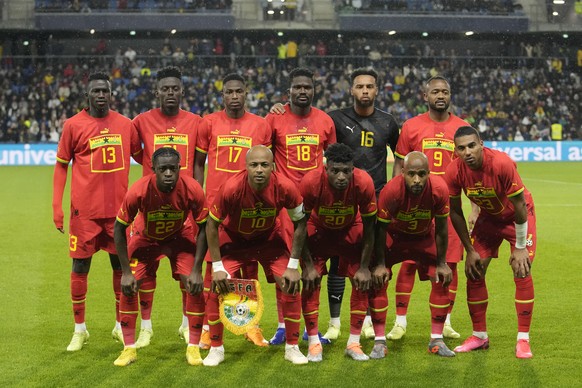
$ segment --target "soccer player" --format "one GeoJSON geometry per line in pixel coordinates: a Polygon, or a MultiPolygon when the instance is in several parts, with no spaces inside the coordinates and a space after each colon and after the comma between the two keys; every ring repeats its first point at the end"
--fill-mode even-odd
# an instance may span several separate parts
{"type": "Polygon", "coordinates": [[[113,271],[113,285],[116,301],[116,324],[112,332],[113,339],[121,339],[121,330],[118,311],[120,289],[121,269],[113,238],[113,227],[117,211],[127,190],[131,154],[141,162],[141,146],[129,119],[109,109],[111,98],[111,86],[108,75],[103,73],[92,73],[89,78],[85,94],[89,107],[65,121],[57,152],[57,158],[53,179],[53,220],[56,228],[64,234],[62,203],[69,163],[73,162],[71,193],[69,236],[69,253],[73,261],[70,279],[72,304],[75,323],[74,335],[66,350],[71,351],[80,351],[89,338],[85,320],[85,304],[88,285],[87,281],[93,254],[102,249],[109,253],[110,261],[113,271]]]}
{"type": "MultiPolygon", "coordinates": [[[[386,164],[388,147],[395,153],[399,135],[399,127],[392,115],[379,109],[374,106],[378,90],[378,75],[376,71],[370,68],[357,68],[350,75],[351,87],[350,92],[353,98],[353,106],[328,112],[335,125],[337,142],[348,145],[354,152],[354,166],[367,172],[373,179],[377,197],[387,181],[387,173],[386,164]]],[[[333,340],[339,338],[341,325],[340,321],[341,307],[345,285],[345,278],[337,275],[337,270],[339,262],[337,257],[332,257],[330,261],[330,269],[327,283],[330,314],[330,322],[324,337],[333,340]]],[[[366,315],[363,327],[363,335],[368,338],[374,338],[375,334],[370,315],[366,315]]]]}
{"type": "MultiPolygon", "coordinates": [[[[184,92],[182,81],[182,73],[178,67],[170,66],[159,70],[156,75],[156,85],[155,94],[160,107],[145,112],[134,118],[133,124],[143,145],[143,176],[150,175],[152,171],[152,154],[161,147],[172,147],[180,153],[180,161],[181,173],[190,177],[194,177],[194,159],[198,128],[200,124],[201,117],[180,108],[184,92]]],[[[136,348],[142,348],[149,345],[153,334],[151,319],[151,313],[156,285],[156,278],[147,277],[142,280],[139,291],[140,307],[142,317],[140,334],[136,344],[136,348]]],[[[182,289],[183,311],[182,323],[178,331],[179,335],[188,343],[188,319],[185,314],[186,290],[182,289]]]]}
{"type": "Polygon", "coordinates": [[[198,344],[200,337],[204,312],[204,306],[202,274],[202,263],[206,250],[205,225],[208,212],[203,191],[199,184],[191,177],[181,174],[180,153],[172,147],[162,147],[155,151],[152,157],[153,173],[143,177],[132,186],[125,197],[118,213],[114,231],[115,242],[123,273],[121,280],[122,294],[120,304],[121,321],[125,347],[119,356],[113,363],[117,366],[126,366],[137,360],[135,337],[136,320],[138,313],[138,292],[142,279],[149,276],[155,276],[158,266],[157,261],[164,257],[169,258],[174,278],[181,281],[184,287],[188,292],[186,296],[186,311],[189,322],[189,342],[186,355],[188,363],[192,365],[202,365],[198,344]],[[129,225],[132,225],[132,232],[128,242],[126,232],[129,225]],[[195,242],[194,238],[194,222],[199,226],[195,242]]]}
{"type": "Polygon", "coordinates": [[[376,244],[376,258],[386,257],[386,263],[389,267],[404,260],[414,260],[421,280],[431,280],[431,292],[429,298],[431,317],[431,339],[428,346],[429,352],[445,357],[452,357],[456,354],[449,350],[443,340],[443,329],[449,303],[448,286],[452,279],[452,272],[446,262],[449,206],[449,195],[446,183],[441,177],[430,174],[428,157],[418,151],[413,151],[404,158],[401,174],[393,178],[381,191],[378,206],[376,244]]]}
{"type": "MultiPolygon", "coordinates": [[[[194,173],[196,180],[203,186],[205,181],[204,173],[206,157],[208,160],[208,168],[206,184],[206,196],[209,204],[213,203],[218,193],[220,186],[232,176],[245,169],[245,156],[252,146],[259,145],[271,146],[272,131],[265,119],[246,111],[245,106],[247,90],[245,81],[243,77],[234,73],[226,76],[223,80],[223,88],[222,93],[224,104],[224,110],[205,116],[200,126],[197,140],[194,173]]],[[[249,330],[245,335],[248,340],[259,346],[267,346],[268,342],[264,339],[261,329],[257,327],[249,330]]],[[[248,279],[258,279],[258,264],[254,262],[246,262],[242,269],[242,277],[248,279]]],[[[201,342],[202,349],[210,347],[210,339],[206,325],[201,342]]],[[[205,273],[206,287],[210,286],[212,272],[208,264],[205,273]]],[[[210,262],[210,255],[205,259],[210,262]]]]}
{"type": "MultiPolygon", "coordinates": [[[[406,121],[403,125],[396,149],[395,172],[399,173],[402,167],[404,157],[411,151],[422,151],[428,157],[431,174],[443,176],[447,167],[454,158],[454,146],[453,139],[455,131],[460,127],[468,125],[465,121],[449,112],[451,97],[450,85],[446,79],[440,76],[436,76],[429,79],[424,85],[424,98],[428,106],[428,112],[419,115],[406,121]]],[[[404,261],[401,265],[396,282],[396,317],[394,326],[386,337],[392,340],[399,340],[405,335],[407,326],[407,311],[415,281],[416,265],[413,261],[404,261]]],[[[451,326],[451,312],[455,302],[458,283],[457,265],[463,259],[463,250],[462,245],[454,229],[449,223],[448,249],[446,255],[447,263],[453,272],[453,279],[449,287],[450,305],[443,331],[444,338],[457,338],[461,336],[451,326]]]]}
{"type": "MultiPolygon", "coordinates": [[[[325,112],[312,106],[314,95],[314,75],[311,70],[304,68],[295,68],[290,73],[289,103],[281,107],[285,112],[268,114],[266,118],[273,132],[273,150],[275,163],[277,171],[298,185],[302,179],[309,171],[323,167],[323,152],[331,144],[336,143],[336,137],[333,121],[325,112]]],[[[278,294],[278,328],[270,343],[275,344],[285,343],[285,336],[284,325],[280,303],[282,295],[278,294]]],[[[285,214],[282,214],[282,222],[290,236],[292,232],[291,224],[285,214]]]]}
{"type": "MultiPolygon", "coordinates": [[[[331,144],[325,152],[326,162],[325,170],[316,170],[307,174],[300,183],[300,191],[304,199],[304,211],[308,218],[308,239],[302,255],[310,255],[320,277],[325,274],[327,258],[334,254],[339,257],[339,274],[350,278],[352,283],[350,333],[345,353],[354,360],[363,361],[373,358],[377,359],[385,357],[387,351],[385,333],[385,325],[388,302],[385,283],[380,289],[370,289],[371,282],[370,261],[374,246],[374,228],[377,209],[373,180],[365,171],[353,168],[354,152],[345,144],[331,144]],[[360,334],[368,306],[370,306],[376,334],[376,341],[370,357],[363,353],[360,343],[360,334]]],[[[321,361],[323,351],[318,335],[319,300],[320,290],[319,284],[313,289],[304,288],[302,295],[303,313],[307,329],[309,344],[308,360],[315,362],[321,361]]]]}
{"type": "MultiPolygon", "coordinates": [[[[306,235],[306,221],[303,211],[302,198],[296,185],[288,179],[274,171],[273,156],[269,147],[259,145],[251,148],[246,157],[246,170],[235,175],[224,184],[210,206],[207,233],[208,248],[212,259],[212,283],[211,290],[207,303],[207,312],[211,338],[211,348],[203,363],[207,366],[216,366],[224,361],[223,332],[224,328],[219,317],[218,293],[228,293],[227,277],[231,274],[236,273],[247,260],[254,260],[260,262],[264,269],[269,282],[276,282],[276,287],[281,290],[283,311],[287,336],[285,351],[285,359],[295,364],[305,364],[309,361],[300,351],[298,345],[301,311],[300,288],[299,259],[306,235]],[[285,207],[295,226],[292,244],[287,241],[287,234],[283,231],[278,214],[285,207]]],[[[313,264],[304,259],[305,265],[313,264]]],[[[314,284],[306,283],[307,288],[314,284]]]]}
{"type": "Polygon", "coordinates": [[[469,126],[465,126],[458,129],[454,137],[455,151],[458,156],[448,167],[445,177],[449,186],[451,209],[451,220],[467,252],[465,270],[467,277],[467,302],[473,326],[473,334],[461,345],[455,348],[455,352],[466,352],[478,349],[487,349],[489,345],[486,322],[486,315],[488,304],[488,292],[485,279],[487,270],[492,258],[498,257],[498,249],[504,239],[510,243],[511,253],[509,260],[513,272],[516,289],[515,294],[515,303],[518,325],[516,352],[517,358],[531,358],[532,354],[529,342],[529,334],[534,304],[534,290],[531,267],[536,251],[536,219],[533,198],[522,182],[514,162],[505,153],[484,147],[477,130],[469,126]],[[461,191],[481,209],[470,236],[462,210],[460,198],[461,191]]]}

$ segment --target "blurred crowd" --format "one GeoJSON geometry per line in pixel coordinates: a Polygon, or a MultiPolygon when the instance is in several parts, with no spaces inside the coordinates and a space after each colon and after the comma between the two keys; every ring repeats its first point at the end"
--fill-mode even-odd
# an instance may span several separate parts
{"type": "Polygon", "coordinates": [[[339,12],[353,9],[371,12],[380,11],[395,12],[443,12],[466,13],[495,14],[507,14],[522,11],[522,6],[512,0],[473,0],[469,1],[465,0],[335,0],[336,8],[339,12]]]}
{"type": "Polygon", "coordinates": [[[38,12],[74,12],[89,13],[94,11],[99,12],[106,11],[111,12],[122,11],[158,11],[162,12],[173,11],[178,12],[189,11],[212,10],[223,10],[230,9],[232,5],[232,0],[35,0],[35,10],[38,12]]]}
{"type": "Polygon", "coordinates": [[[161,50],[106,47],[106,41],[97,45],[100,51],[81,49],[77,56],[46,54],[28,57],[3,55],[0,67],[0,142],[58,142],[64,120],[86,106],[84,94],[88,73],[103,69],[111,74],[114,99],[112,108],[130,118],[157,105],[153,92],[155,84],[155,73],[161,66],[176,65],[183,69],[185,92],[183,109],[202,115],[222,109],[221,80],[229,72],[240,72],[248,81],[247,109],[264,117],[273,104],[287,101],[288,73],[295,66],[307,66],[316,71],[315,106],[327,111],[351,105],[349,74],[355,67],[372,66],[380,73],[377,107],[393,114],[399,123],[427,110],[422,91],[423,82],[437,73],[449,79],[452,87],[452,111],[480,130],[485,140],[550,140],[552,125],[561,125],[563,140],[582,139],[581,84],[582,65],[563,57],[544,54],[545,48],[522,43],[520,56],[496,57],[474,55],[470,52],[456,53],[454,49],[436,51],[427,44],[423,46],[375,43],[360,37],[344,44],[317,40],[312,42],[268,39],[253,43],[247,38],[235,37],[226,44],[222,39],[191,39],[188,47],[182,48],[168,40],[163,42],[161,50]]]}

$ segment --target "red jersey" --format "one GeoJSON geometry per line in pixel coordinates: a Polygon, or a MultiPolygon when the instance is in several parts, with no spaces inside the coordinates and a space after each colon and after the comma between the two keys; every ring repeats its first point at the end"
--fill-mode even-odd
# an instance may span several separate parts
{"type": "Polygon", "coordinates": [[[509,198],[523,192],[529,209],[533,203],[531,195],[524,185],[517,171],[516,163],[508,155],[503,152],[483,147],[483,164],[479,170],[472,170],[460,159],[456,159],[448,168],[445,176],[449,189],[451,197],[460,197],[462,190],[469,199],[480,207],[481,211],[480,215],[489,215],[506,222],[514,221],[515,213],[513,205],[509,198]]]}
{"type": "Polygon", "coordinates": [[[174,189],[168,193],[162,192],[157,188],[156,175],[151,174],[138,180],[129,190],[125,197],[117,215],[117,220],[124,225],[128,225],[135,221],[134,225],[141,235],[152,240],[165,240],[182,230],[183,226],[191,212],[194,219],[197,223],[204,223],[208,215],[204,194],[202,188],[191,176],[180,176],[174,189]]]}
{"type": "Polygon", "coordinates": [[[336,134],[333,120],[322,110],[312,107],[309,114],[305,116],[299,116],[292,113],[289,105],[284,105],[286,112],[282,114],[268,114],[266,118],[273,132],[274,159],[277,170],[297,184],[298,184],[306,173],[323,165],[323,151],[331,144],[336,143],[336,134]]]}
{"type": "Polygon", "coordinates": [[[388,182],[381,192],[378,203],[378,212],[377,221],[389,224],[388,231],[392,233],[403,233],[412,235],[425,236],[431,233],[433,227],[433,218],[438,217],[449,217],[449,193],[446,182],[438,176],[430,175],[423,192],[419,195],[413,195],[406,189],[404,175],[398,175],[388,182]]]}
{"type": "Polygon", "coordinates": [[[162,147],[171,147],[177,150],[180,154],[181,158],[180,162],[181,170],[181,174],[194,177],[194,156],[196,145],[198,128],[202,119],[200,116],[194,114],[180,109],[176,116],[167,116],[163,114],[160,108],[156,108],[143,113],[134,118],[133,124],[144,147],[143,162],[143,177],[152,173],[152,156],[155,151],[162,147]]]}
{"type": "Polygon", "coordinates": [[[71,211],[77,216],[83,219],[114,218],[127,190],[130,164],[130,156],[141,152],[141,147],[137,134],[133,129],[129,119],[114,111],[110,111],[105,118],[94,118],[84,110],[65,121],[56,156],[57,161],[64,164],[72,162],[71,203],[71,211]]]}
{"type": "Polygon", "coordinates": [[[213,202],[221,185],[235,174],[246,168],[246,154],[251,147],[257,145],[271,146],[272,131],[264,118],[247,112],[239,119],[230,118],[224,110],[204,117],[199,129],[197,144],[197,150],[208,155],[208,169],[206,183],[206,194],[209,205],[213,202]]]}
{"type": "Polygon", "coordinates": [[[345,190],[336,190],[329,184],[328,176],[325,170],[311,171],[302,180],[299,188],[304,200],[304,212],[310,215],[310,221],[319,227],[331,230],[336,230],[348,228],[360,217],[368,217],[376,215],[377,210],[374,183],[372,179],[365,171],[355,168],[351,182],[345,190]]]}
{"type": "Polygon", "coordinates": [[[278,225],[279,221],[277,216],[282,208],[293,209],[300,205],[303,200],[297,186],[288,179],[276,172],[271,173],[269,185],[261,191],[256,191],[251,188],[248,182],[248,174],[246,170],[236,174],[223,185],[214,200],[209,210],[209,215],[218,222],[221,222],[226,230],[233,232],[246,239],[252,239],[263,236],[269,236],[278,225]]]}
{"type": "Polygon", "coordinates": [[[437,122],[431,119],[428,112],[427,112],[406,121],[403,125],[397,145],[395,155],[402,159],[410,152],[415,151],[423,152],[428,158],[430,171],[434,174],[444,174],[448,165],[455,158],[454,149],[454,135],[458,128],[469,124],[451,113],[445,122],[437,122]]]}

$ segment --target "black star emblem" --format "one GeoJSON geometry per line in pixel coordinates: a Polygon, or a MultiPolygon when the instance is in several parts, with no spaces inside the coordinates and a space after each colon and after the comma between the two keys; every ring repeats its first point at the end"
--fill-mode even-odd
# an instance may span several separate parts
{"type": "Polygon", "coordinates": [[[260,215],[261,213],[261,209],[257,208],[256,207],[255,211],[257,215],[260,215]]]}
{"type": "Polygon", "coordinates": [[[438,146],[436,147],[441,147],[442,146],[442,142],[441,141],[437,141],[436,145],[438,146]]]}
{"type": "Polygon", "coordinates": [[[170,136],[169,139],[170,142],[173,142],[174,141],[174,137],[172,136],[170,136]]]}
{"type": "Polygon", "coordinates": [[[108,143],[109,141],[109,140],[106,136],[104,139],[104,143],[108,143]]]}
{"type": "Polygon", "coordinates": [[[232,142],[234,143],[232,144],[237,144],[237,139],[235,138],[233,138],[232,142]]]}
{"type": "Polygon", "coordinates": [[[163,213],[163,217],[166,218],[168,218],[168,214],[167,213],[163,213]]]}
{"type": "Polygon", "coordinates": [[[334,211],[337,215],[340,211],[340,210],[336,208],[335,210],[334,208],[334,211]]]}
{"type": "Polygon", "coordinates": [[[300,138],[301,142],[305,142],[306,139],[305,136],[301,136],[300,138]]]}

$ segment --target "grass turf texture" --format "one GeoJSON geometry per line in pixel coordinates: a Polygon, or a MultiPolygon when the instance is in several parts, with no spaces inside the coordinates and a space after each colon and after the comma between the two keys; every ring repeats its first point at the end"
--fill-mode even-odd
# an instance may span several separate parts
{"type": "MultiPolygon", "coordinates": [[[[158,284],[152,317],[155,335],[149,347],[138,351],[138,362],[122,369],[112,364],[123,347],[113,341],[110,334],[114,324],[114,314],[110,267],[107,255],[101,252],[94,257],[90,274],[86,317],[91,339],[81,352],[70,353],[65,350],[73,332],[69,287],[70,260],[67,255],[67,237],[58,233],[52,224],[51,203],[52,167],[4,167],[0,169],[3,234],[0,244],[2,312],[0,323],[2,357],[0,361],[0,386],[180,386],[195,384],[204,387],[231,384],[238,386],[356,386],[360,385],[399,386],[418,386],[441,385],[465,387],[513,386],[534,387],[579,385],[582,373],[579,367],[579,351],[582,347],[579,332],[579,321],[582,316],[579,285],[582,251],[580,244],[582,175],[580,163],[521,163],[518,169],[537,203],[538,251],[533,268],[536,296],[531,341],[534,358],[530,360],[515,359],[516,319],[514,307],[514,286],[508,260],[508,246],[504,243],[499,259],[493,262],[488,272],[489,298],[488,324],[491,346],[490,350],[461,354],[450,360],[427,354],[430,325],[428,302],[429,285],[417,281],[409,309],[407,334],[401,341],[388,341],[389,352],[386,359],[355,362],[343,355],[349,326],[349,285],[342,308],[342,335],[339,340],[324,348],[324,362],[295,367],[283,359],[284,347],[258,348],[240,337],[225,333],[226,361],[217,368],[188,366],[185,359],[186,345],[178,338],[177,329],[181,321],[181,305],[178,284],[171,279],[168,261],[163,262],[158,273],[158,284]]],[[[472,333],[466,305],[463,265],[461,265],[458,297],[452,320],[453,326],[462,336],[460,340],[446,340],[451,349],[472,333]]],[[[262,326],[267,340],[274,333],[276,326],[274,287],[263,284],[266,303],[262,326]]],[[[324,333],[328,322],[327,295],[324,281],[320,312],[320,328],[324,333]]],[[[394,317],[394,280],[389,287],[390,306],[386,331],[391,328],[394,317]]],[[[364,350],[369,353],[373,345],[373,340],[362,340],[364,350]]],[[[132,180],[136,179],[141,169],[133,168],[132,180]]],[[[301,350],[306,353],[307,343],[301,342],[301,350]]]]}

